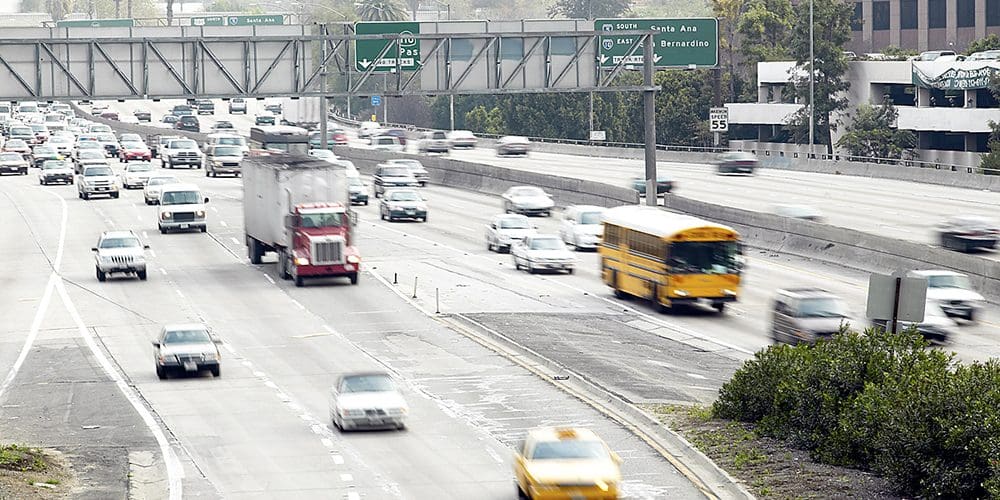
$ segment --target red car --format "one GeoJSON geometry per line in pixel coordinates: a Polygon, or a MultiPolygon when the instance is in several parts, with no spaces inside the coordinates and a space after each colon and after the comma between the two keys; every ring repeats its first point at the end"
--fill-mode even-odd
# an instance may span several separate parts
{"type": "Polygon", "coordinates": [[[151,161],[151,150],[143,142],[123,142],[119,150],[119,159],[123,162],[139,160],[147,161],[151,161]]]}
{"type": "Polygon", "coordinates": [[[119,119],[119,115],[117,112],[109,110],[108,110],[101,112],[100,117],[106,119],[118,121],[119,119]]]}
{"type": "Polygon", "coordinates": [[[333,142],[337,145],[344,145],[348,144],[349,140],[347,134],[342,130],[336,130],[331,133],[331,138],[333,142]]]}
{"type": "Polygon", "coordinates": [[[16,152],[22,154],[23,157],[27,158],[32,152],[31,148],[27,142],[23,140],[19,139],[12,139],[8,140],[3,149],[4,152],[16,152]]]}

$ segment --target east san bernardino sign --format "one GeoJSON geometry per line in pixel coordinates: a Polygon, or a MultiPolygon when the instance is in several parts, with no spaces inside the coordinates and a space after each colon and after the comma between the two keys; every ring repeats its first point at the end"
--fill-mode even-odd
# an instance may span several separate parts
{"type": "MultiPolygon", "coordinates": [[[[661,32],[654,36],[654,59],[653,63],[655,67],[715,67],[718,63],[718,20],[713,18],[688,18],[654,19],[599,19],[595,21],[595,31],[604,32],[651,30],[661,32]]],[[[644,64],[641,45],[631,56],[627,56],[628,50],[638,37],[633,35],[623,36],[600,36],[598,58],[601,68],[613,68],[625,58],[625,64],[636,65],[644,64]]]]}

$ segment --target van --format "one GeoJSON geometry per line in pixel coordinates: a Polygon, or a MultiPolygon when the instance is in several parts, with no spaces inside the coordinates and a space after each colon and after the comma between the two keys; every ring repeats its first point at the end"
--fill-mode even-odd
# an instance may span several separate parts
{"type": "Polygon", "coordinates": [[[209,198],[203,197],[198,186],[193,184],[176,183],[163,185],[159,198],[158,215],[158,229],[163,234],[176,230],[188,230],[192,229],[199,230],[203,233],[207,231],[207,214],[205,204],[209,203],[209,198]]]}
{"type": "Polygon", "coordinates": [[[239,135],[228,133],[218,133],[208,135],[206,141],[203,146],[203,151],[207,152],[215,146],[239,146],[245,155],[249,153],[249,147],[246,138],[239,135]]]}
{"type": "Polygon", "coordinates": [[[820,288],[791,288],[778,290],[772,307],[770,335],[775,342],[791,344],[812,343],[822,339],[828,339],[840,332],[842,328],[850,322],[850,314],[843,300],[836,295],[820,288]]]}

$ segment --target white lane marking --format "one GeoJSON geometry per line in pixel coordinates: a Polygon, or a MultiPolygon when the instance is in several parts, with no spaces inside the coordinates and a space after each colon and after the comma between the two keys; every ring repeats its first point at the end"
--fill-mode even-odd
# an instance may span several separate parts
{"type": "Polygon", "coordinates": [[[175,289],[176,294],[180,297],[183,298],[184,298],[184,294],[179,289],[175,289]]]}
{"type": "Polygon", "coordinates": [[[212,206],[210,207],[213,212],[218,212],[218,209],[214,206],[212,206]]]}
{"type": "Polygon", "coordinates": [[[486,446],[485,449],[487,453],[488,454],[494,459],[497,464],[503,464],[503,460],[499,454],[489,446],[486,446]]]}
{"type": "Polygon", "coordinates": [[[707,380],[707,377],[703,376],[699,374],[689,373],[686,374],[686,375],[692,378],[703,380],[707,380]]]}
{"type": "Polygon", "coordinates": [[[111,364],[105,355],[97,346],[92,334],[83,321],[64,286],[62,279],[55,284],[65,306],[76,325],[78,332],[89,348],[93,357],[98,361],[107,376],[113,380],[118,388],[140,416],[157,442],[167,469],[169,494],[170,500],[179,500],[183,499],[182,488],[183,468],[178,458],[169,444],[163,431],[157,423],[152,414],[144,405],[135,389],[128,385],[122,376],[111,364]]]}
{"type": "Polygon", "coordinates": [[[147,231],[143,231],[142,234],[144,239],[148,240],[149,238],[148,232],[147,231]]]}
{"type": "Polygon", "coordinates": [[[149,252],[150,256],[154,258],[156,258],[156,254],[154,250],[150,249],[149,252]]]}
{"type": "Polygon", "coordinates": [[[345,482],[348,482],[353,481],[353,477],[351,474],[347,473],[343,473],[341,474],[340,475],[340,479],[345,482]]]}
{"type": "Polygon", "coordinates": [[[291,299],[291,302],[300,309],[302,310],[306,310],[305,306],[301,304],[301,303],[294,299],[291,299]]]}
{"type": "Polygon", "coordinates": [[[235,237],[231,237],[230,240],[236,245],[240,245],[240,241],[236,238],[235,237]]]}
{"type": "Polygon", "coordinates": [[[327,438],[323,438],[322,437],[321,442],[325,447],[329,448],[333,448],[335,446],[334,445],[333,441],[327,438]]]}
{"type": "Polygon", "coordinates": [[[39,306],[37,310],[29,331],[18,357],[9,371],[0,388],[0,400],[2,400],[4,393],[16,377],[28,354],[31,350],[36,339],[43,319],[48,308],[52,294],[55,288],[55,284],[58,279],[56,272],[52,272],[46,286],[39,306]]]}
{"type": "Polygon", "coordinates": [[[271,284],[275,284],[275,282],[268,274],[264,274],[265,279],[271,283],[271,284]]]}
{"type": "Polygon", "coordinates": [[[224,220],[220,220],[219,223],[220,225],[224,227],[228,227],[228,225],[224,220]]]}
{"type": "MultiPolygon", "coordinates": [[[[563,282],[559,280],[549,280],[550,282],[592,297],[630,312],[659,325],[739,352],[752,355],[753,351],[748,350],[727,342],[663,320],[631,307],[626,304],[595,294],[583,289],[563,282]]],[[[402,292],[399,287],[393,286],[384,278],[373,271],[371,275],[407,302],[427,316],[436,316],[422,307],[408,295],[402,292]]],[[[465,254],[469,253],[446,244],[437,242],[381,224],[372,224],[376,227],[434,244],[438,247],[465,254]]],[[[475,258],[491,259],[491,256],[471,255],[475,258]]]]}
{"type": "Polygon", "coordinates": [[[349,500],[360,500],[361,498],[359,493],[357,492],[351,491],[347,493],[346,499],[349,500]]]}
{"type": "Polygon", "coordinates": [[[332,455],[332,457],[333,462],[337,465],[341,465],[344,464],[344,459],[341,454],[340,456],[339,454],[332,455]]]}
{"type": "Polygon", "coordinates": [[[164,275],[167,275],[168,273],[166,269],[164,268],[159,268],[160,272],[164,275]]]}

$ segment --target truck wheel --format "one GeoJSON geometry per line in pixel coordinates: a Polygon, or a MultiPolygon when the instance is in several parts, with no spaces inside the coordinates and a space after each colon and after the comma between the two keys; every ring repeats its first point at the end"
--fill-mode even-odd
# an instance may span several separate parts
{"type": "Polygon", "coordinates": [[[116,192],[111,195],[113,197],[111,198],[118,199],[120,195],[120,193],[118,192],[116,192]]]}
{"type": "Polygon", "coordinates": [[[206,167],[205,171],[205,175],[206,177],[210,177],[210,173],[208,169],[206,167]]]}
{"type": "Polygon", "coordinates": [[[278,261],[278,267],[279,275],[281,279],[286,280],[291,279],[291,275],[288,270],[288,256],[283,250],[279,250],[278,261]]]}
{"type": "Polygon", "coordinates": [[[304,285],[304,280],[301,276],[297,276],[293,279],[295,279],[295,286],[298,287],[303,287],[304,285]]]}
{"type": "Polygon", "coordinates": [[[142,271],[137,271],[137,275],[139,279],[143,281],[147,280],[147,271],[145,270],[140,270],[142,271]]]}
{"type": "Polygon", "coordinates": [[[167,377],[167,376],[165,368],[161,366],[157,366],[156,369],[156,373],[159,379],[164,381],[167,377]]]}
{"type": "Polygon", "coordinates": [[[107,274],[99,269],[100,268],[96,268],[96,276],[99,282],[105,282],[107,278],[107,274]]]}
{"type": "Polygon", "coordinates": [[[356,272],[349,275],[350,283],[355,286],[358,282],[359,276],[360,275],[356,272]]]}
{"type": "Polygon", "coordinates": [[[216,367],[211,368],[211,374],[215,377],[220,377],[221,375],[221,366],[219,365],[214,366],[216,367]]]}
{"type": "Polygon", "coordinates": [[[256,239],[248,237],[248,256],[252,264],[260,264],[263,253],[262,249],[260,247],[260,243],[256,239]]]}

